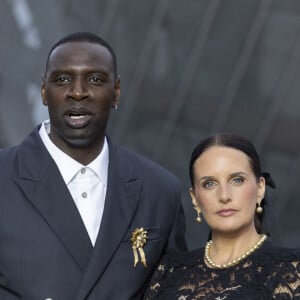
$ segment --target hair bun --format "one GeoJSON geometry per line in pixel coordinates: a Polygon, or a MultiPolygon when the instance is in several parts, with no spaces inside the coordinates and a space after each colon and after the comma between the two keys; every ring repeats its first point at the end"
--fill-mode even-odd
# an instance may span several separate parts
{"type": "Polygon", "coordinates": [[[265,179],[267,185],[274,189],[276,188],[276,185],[270,174],[271,173],[266,172],[262,172],[262,174],[261,174],[265,179]]]}

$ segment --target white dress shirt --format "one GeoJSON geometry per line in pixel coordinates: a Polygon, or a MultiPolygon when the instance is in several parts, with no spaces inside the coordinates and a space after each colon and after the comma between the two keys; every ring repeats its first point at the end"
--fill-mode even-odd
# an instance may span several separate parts
{"type": "Polygon", "coordinates": [[[107,185],[107,177],[108,171],[109,155],[107,139],[105,138],[101,153],[90,163],[87,166],[83,165],[69,156],[58,148],[51,140],[48,135],[50,132],[50,123],[48,119],[42,125],[39,131],[40,136],[45,146],[54,160],[71,194],[79,212],[92,243],[94,246],[99,230],[103,214],[107,185]]]}

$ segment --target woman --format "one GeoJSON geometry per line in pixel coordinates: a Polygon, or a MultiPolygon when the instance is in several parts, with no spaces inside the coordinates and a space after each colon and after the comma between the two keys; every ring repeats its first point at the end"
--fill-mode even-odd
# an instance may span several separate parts
{"type": "Polygon", "coordinates": [[[203,299],[240,299],[267,299],[300,299],[300,250],[281,249],[272,245],[265,233],[263,225],[265,201],[264,197],[266,184],[276,188],[269,174],[261,172],[260,161],[254,146],[247,140],[239,136],[224,134],[217,134],[206,139],[196,146],[192,154],[190,164],[190,178],[192,187],[190,191],[191,198],[198,215],[196,220],[200,221],[201,214],[211,229],[211,240],[206,244],[205,248],[182,254],[164,257],[153,276],[144,299],[176,299],[180,300],[203,299]]]}

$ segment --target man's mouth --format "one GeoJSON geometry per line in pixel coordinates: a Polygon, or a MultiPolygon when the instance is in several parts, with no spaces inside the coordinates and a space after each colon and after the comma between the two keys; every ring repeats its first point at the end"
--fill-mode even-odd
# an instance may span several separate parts
{"type": "Polygon", "coordinates": [[[67,112],[69,113],[65,114],[65,120],[67,124],[68,125],[73,128],[78,129],[78,128],[82,128],[88,125],[88,124],[92,118],[93,117],[91,113],[87,112],[67,112]]]}

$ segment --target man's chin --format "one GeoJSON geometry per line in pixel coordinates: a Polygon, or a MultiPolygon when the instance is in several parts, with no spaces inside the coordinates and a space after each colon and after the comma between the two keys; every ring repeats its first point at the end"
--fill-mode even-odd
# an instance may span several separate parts
{"type": "Polygon", "coordinates": [[[86,148],[90,146],[94,143],[94,140],[90,138],[86,137],[71,137],[73,138],[69,138],[65,139],[65,142],[70,146],[74,148],[86,148]]]}
{"type": "Polygon", "coordinates": [[[100,146],[105,134],[105,130],[93,130],[86,128],[73,130],[75,129],[65,128],[61,127],[61,130],[53,130],[52,135],[50,132],[50,136],[52,140],[57,146],[61,145],[62,147],[66,146],[72,148],[86,148],[93,147],[99,144],[100,146]]]}

